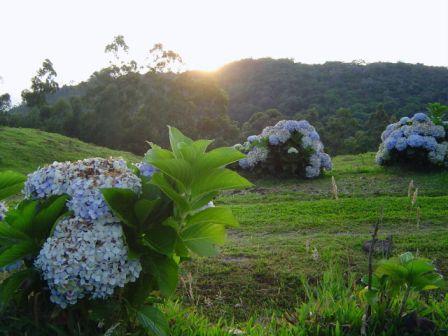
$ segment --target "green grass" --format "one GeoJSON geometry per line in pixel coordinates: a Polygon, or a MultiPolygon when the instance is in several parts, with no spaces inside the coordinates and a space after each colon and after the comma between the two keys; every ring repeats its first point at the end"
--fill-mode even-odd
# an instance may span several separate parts
{"type": "Polygon", "coordinates": [[[367,258],[362,248],[363,242],[368,239],[373,225],[377,221],[380,209],[384,210],[384,218],[380,230],[380,239],[392,234],[395,246],[394,253],[412,251],[433,259],[443,274],[448,276],[448,176],[448,172],[415,172],[377,166],[374,162],[374,153],[334,157],[334,170],[321,178],[313,180],[281,179],[266,179],[252,180],[256,186],[249,190],[222,195],[215,203],[229,205],[240,222],[240,228],[230,231],[228,240],[217,257],[205,259],[199,258],[187,264],[179,292],[185,305],[193,306],[213,321],[250,321],[255,316],[268,316],[273,312],[292,311],[304,301],[304,289],[300,280],[303,275],[312,281],[321,277],[324,271],[334,266],[352,273],[358,280],[367,270],[367,258]],[[413,208],[407,195],[410,179],[420,189],[417,203],[413,208]],[[331,174],[335,177],[339,190],[339,201],[332,199],[331,186],[331,174]],[[417,227],[417,207],[420,208],[420,221],[417,227]],[[313,258],[314,248],[320,257],[313,258]]]}
{"type": "Polygon", "coordinates": [[[85,143],[79,140],[52,133],[49,133],[34,129],[18,128],[0,127],[0,170],[12,170],[24,173],[29,173],[41,166],[56,161],[76,160],[91,157],[122,157],[128,161],[133,162],[139,161],[139,157],[130,153],[122,151],[118,151],[85,143]]]}
{"type": "MultiPolygon", "coordinates": [[[[395,246],[394,254],[409,250],[432,259],[444,275],[448,277],[448,172],[415,172],[393,168],[383,168],[374,164],[374,153],[334,157],[334,170],[319,179],[311,180],[266,178],[256,180],[249,176],[255,186],[248,190],[221,195],[215,203],[229,205],[241,223],[239,228],[230,230],[228,240],[217,256],[210,258],[196,258],[183,266],[178,293],[179,302],[169,302],[163,307],[171,321],[173,335],[230,335],[229,331],[236,328],[243,329],[246,335],[306,335],[305,329],[316,336],[320,331],[307,329],[312,318],[299,316],[322,308],[322,302],[329,306],[355,306],[346,310],[356,315],[346,317],[349,324],[358,326],[360,310],[355,298],[348,297],[367,270],[367,258],[362,248],[363,242],[368,239],[373,225],[377,221],[380,208],[385,213],[380,229],[380,239],[392,234],[395,246]],[[327,271],[340,270],[339,286],[349,286],[337,289],[339,293],[326,293],[326,287],[318,287],[327,271]],[[417,204],[412,207],[407,192],[410,179],[420,191],[417,204]],[[340,200],[332,199],[331,182],[332,174],[338,185],[340,200]],[[317,299],[310,297],[308,285],[325,297],[317,299]],[[300,321],[294,326],[285,317],[285,313],[300,321]],[[421,216],[417,226],[417,207],[421,216]]],[[[121,156],[133,163],[140,158],[131,154],[91,145],[59,135],[30,129],[18,129],[1,127],[0,132],[0,170],[14,170],[27,173],[46,163],[95,157],[121,156]]],[[[442,301],[429,301],[425,309],[439,319],[443,319],[448,305],[448,296],[442,301]]],[[[332,325],[334,317],[329,316],[327,320],[316,322],[314,325],[331,326],[333,335],[338,326],[332,325]]],[[[439,324],[448,329],[447,317],[439,324]]],[[[332,310],[322,310],[323,316],[332,310]]]]}

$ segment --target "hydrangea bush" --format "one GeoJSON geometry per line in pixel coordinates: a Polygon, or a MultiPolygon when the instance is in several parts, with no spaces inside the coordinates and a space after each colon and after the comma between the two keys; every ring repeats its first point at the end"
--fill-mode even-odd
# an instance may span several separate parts
{"type": "Polygon", "coordinates": [[[239,160],[239,166],[243,169],[253,171],[260,173],[267,173],[277,175],[294,175],[309,178],[314,178],[319,176],[323,170],[331,170],[332,164],[330,156],[324,152],[324,147],[317,132],[314,127],[305,120],[298,121],[294,120],[283,120],[278,122],[275,126],[266,127],[261,134],[249,136],[244,144],[238,144],[233,147],[246,154],[246,158],[239,160]]]}
{"type": "MultiPolygon", "coordinates": [[[[249,187],[249,182],[225,166],[244,158],[243,154],[232,148],[218,148],[207,152],[208,140],[193,141],[174,128],[170,128],[171,151],[152,145],[143,162],[128,167],[123,160],[94,158],[73,162],[54,163],[38,170],[28,176],[23,188],[25,199],[16,207],[8,211],[0,225],[0,268],[19,263],[20,270],[13,272],[0,286],[0,325],[11,326],[7,333],[16,333],[13,322],[16,316],[26,316],[28,330],[36,335],[49,335],[59,328],[70,334],[96,335],[119,330],[124,334],[140,334],[169,335],[168,323],[155,304],[165,297],[173,294],[177,285],[180,262],[189,258],[191,253],[207,256],[217,253],[216,246],[223,243],[225,238],[225,226],[238,225],[229,208],[214,205],[212,199],[222,190],[249,187]]],[[[0,196],[2,183],[0,174],[0,196]]]]}
{"type": "Polygon", "coordinates": [[[389,124],[381,136],[382,142],[376,155],[376,162],[381,165],[401,164],[413,167],[433,167],[448,168],[448,141],[446,129],[443,124],[435,124],[429,115],[420,112],[415,114],[412,118],[405,117],[401,118],[398,122],[389,124]]]}

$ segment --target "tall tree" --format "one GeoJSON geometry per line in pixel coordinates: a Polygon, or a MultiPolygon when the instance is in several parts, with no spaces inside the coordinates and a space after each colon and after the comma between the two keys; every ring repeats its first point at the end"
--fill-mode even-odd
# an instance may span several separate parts
{"type": "Polygon", "coordinates": [[[58,90],[59,86],[56,80],[57,74],[54,68],[53,64],[49,59],[45,59],[41,67],[37,72],[36,76],[31,79],[31,90],[26,90],[22,91],[22,97],[27,106],[32,107],[37,107],[41,108],[48,104],[46,99],[47,95],[54,93],[58,90]]]}

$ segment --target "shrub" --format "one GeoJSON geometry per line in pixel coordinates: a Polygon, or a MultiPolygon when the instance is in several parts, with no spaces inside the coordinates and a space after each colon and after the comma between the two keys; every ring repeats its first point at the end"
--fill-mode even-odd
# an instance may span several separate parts
{"type": "Polygon", "coordinates": [[[448,168],[448,145],[447,132],[442,124],[435,124],[429,115],[422,113],[417,113],[411,118],[405,117],[401,118],[398,122],[390,124],[382,134],[381,137],[382,142],[376,155],[376,162],[381,165],[387,165],[398,164],[407,166],[412,168],[427,167],[431,167],[448,168]]]}
{"type": "Polygon", "coordinates": [[[313,178],[319,176],[324,169],[330,170],[332,165],[330,156],[323,151],[324,147],[317,132],[314,127],[305,120],[298,121],[294,120],[282,120],[274,126],[266,127],[261,134],[249,136],[244,144],[235,145],[235,148],[247,154],[246,158],[240,159],[239,164],[242,169],[253,171],[262,174],[266,174],[290,176],[297,176],[309,178],[313,178]]]}
{"type": "Polygon", "coordinates": [[[236,173],[225,168],[227,164],[238,161],[244,155],[232,148],[219,148],[205,152],[211,141],[205,140],[192,141],[176,129],[170,128],[171,151],[152,145],[143,162],[133,169],[120,159],[88,159],[76,162],[54,163],[29,175],[24,188],[25,200],[7,213],[4,222],[0,223],[0,267],[23,261],[21,270],[12,273],[0,285],[0,307],[3,311],[0,317],[0,332],[11,334],[28,332],[34,335],[67,334],[95,335],[105,333],[169,335],[168,322],[156,305],[169,296],[176,290],[180,262],[189,258],[191,252],[205,257],[217,253],[215,246],[224,243],[225,227],[238,224],[228,208],[207,206],[221,190],[249,187],[250,183],[236,173]]]}

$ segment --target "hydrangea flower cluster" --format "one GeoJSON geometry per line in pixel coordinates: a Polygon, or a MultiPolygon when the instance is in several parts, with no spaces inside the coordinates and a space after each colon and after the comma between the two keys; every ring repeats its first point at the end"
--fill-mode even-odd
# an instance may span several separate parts
{"type": "Polygon", "coordinates": [[[25,197],[33,199],[51,197],[49,196],[68,194],[72,199],[67,203],[68,208],[74,212],[75,216],[83,219],[99,221],[106,223],[113,223],[118,221],[109,209],[100,192],[100,188],[107,188],[114,187],[131,189],[136,192],[140,191],[141,187],[141,182],[139,178],[131,172],[128,168],[125,161],[121,159],[109,159],[93,158],[72,162],[56,162],[46,167],[40,169],[29,175],[24,188],[25,197]]]}
{"type": "Polygon", "coordinates": [[[269,126],[264,129],[260,135],[252,135],[247,138],[247,143],[234,145],[234,148],[238,149],[246,154],[246,158],[239,161],[240,167],[247,170],[252,170],[260,168],[271,173],[277,173],[286,172],[311,178],[319,176],[323,170],[331,170],[332,164],[330,156],[324,152],[324,147],[316,130],[308,121],[304,120],[299,121],[293,120],[283,120],[278,122],[275,126],[269,126]]]}
{"type": "Polygon", "coordinates": [[[401,162],[405,161],[417,165],[430,165],[442,167],[448,167],[448,141],[446,132],[443,125],[435,125],[425,113],[416,113],[412,118],[404,117],[397,122],[387,126],[381,137],[382,142],[376,155],[376,162],[381,165],[386,165],[395,162],[401,162]]]}
{"type": "Polygon", "coordinates": [[[8,210],[8,209],[5,203],[4,202],[0,202],[0,221],[3,221],[8,210]]]}
{"type": "Polygon", "coordinates": [[[105,225],[75,217],[65,219],[57,223],[53,235],[47,240],[35,262],[35,266],[42,271],[43,275],[49,286],[51,293],[50,300],[65,309],[69,304],[74,304],[88,294],[92,298],[105,298],[113,294],[115,287],[123,287],[126,283],[135,281],[139,275],[142,267],[138,260],[128,260],[126,247],[124,243],[122,228],[120,223],[114,223],[105,225]]]}
{"type": "Polygon", "coordinates": [[[137,192],[141,191],[141,181],[126,165],[125,160],[93,158],[74,162],[56,162],[29,175],[24,188],[26,198],[37,199],[46,198],[50,196],[66,194],[70,196],[67,206],[73,213],[72,217],[63,219],[56,224],[53,234],[48,238],[35,261],[36,268],[40,269],[51,290],[51,301],[64,308],[87,296],[91,298],[105,298],[113,294],[115,288],[136,280],[140,274],[141,266],[139,261],[129,259],[120,222],[109,209],[99,189],[112,187],[127,188],[137,192]]]}

